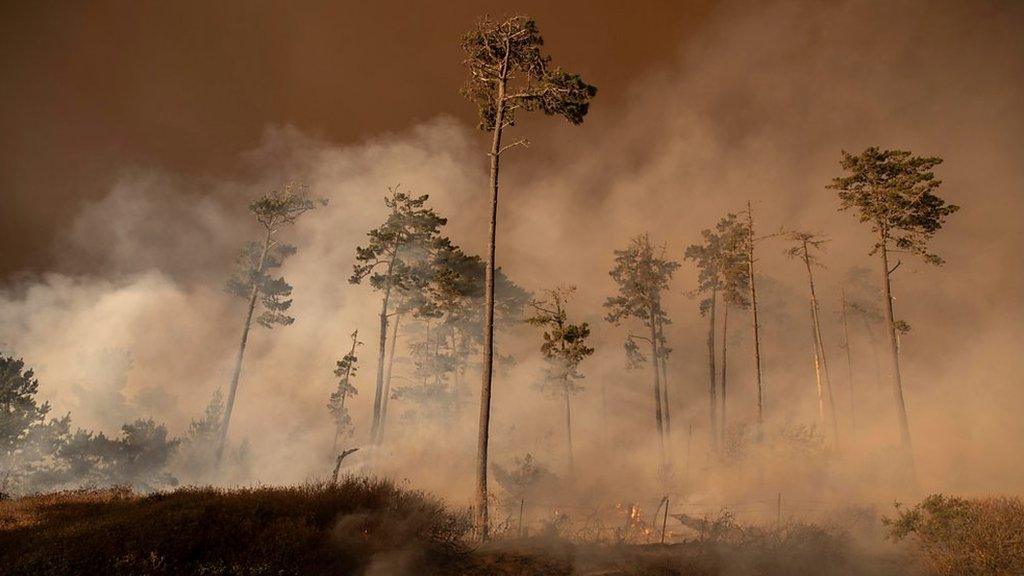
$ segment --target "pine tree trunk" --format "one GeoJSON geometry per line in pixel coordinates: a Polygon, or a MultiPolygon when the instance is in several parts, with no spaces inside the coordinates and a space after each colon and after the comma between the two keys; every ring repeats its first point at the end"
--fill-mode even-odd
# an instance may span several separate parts
{"type": "Polygon", "coordinates": [[[453,388],[458,394],[462,389],[462,385],[465,368],[465,357],[458,354],[459,348],[458,346],[457,333],[453,331],[452,336],[452,346],[453,354],[457,360],[453,370],[453,388]]]}
{"type": "Polygon", "coordinates": [[[566,431],[567,465],[568,477],[571,479],[574,475],[574,462],[571,417],[571,401],[569,389],[567,385],[564,389],[564,394],[566,431]]]}
{"type": "MultiPolygon", "coordinates": [[[[562,383],[564,398],[566,435],[567,477],[571,481],[574,474],[573,444],[572,439],[571,410],[571,389],[572,381],[568,363],[566,363],[565,370],[562,375],[562,383]]],[[[562,335],[559,340],[559,357],[563,362],[567,362],[566,357],[566,341],[564,337],[565,329],[564,322],[561,320],[562,308],[560,301],[555,299],[556,309],[555,320],[558,334],[562,335]]]]}
{"type": "Polygon", "coordinates": [[[718,430],[717,423],[717,391],[715,339],[716,315],[717,288],[712,288],[711,301],[709,312],[709,327],[707,340],[709,364],[709,423],[710,445],[713,450],[717,447],[718,430]]]}
{"type": "Polygon", "coordinates": [[[260,257],[256,271],[252,278],[253,283],[248,304],[246,317],[243,327],[240,343],[227,400],[216,452],[216,462],[220,463],[225,446],[238,386],[249,333],[253,316],[260,290],[258,280],[263,271],[271,244],[272,231],[268,229],[264,241],[260,257]]]}
{"type": "Polygon", "coordinates": [[[848,389],[850,409],[851,427],[852,432],[856,433],[856,419],[854,389],[854,382],[852,366],[852,355],[847,316],[847,304],[845,296],[845,288],[841,288],[841,311],[844,335],[844,346],[846,351],[846,355],[848,372],[848,389]]]}
{"type": "Polygon", "coordinates": [[[816,336],[813,327],[813,320],[812,323],[812,336],[813,354],[815,373],[815,377],[818,406],[818,421],[823,433],[826,425],[825,412],[825,398],[821,370],[820,357],[818,349],[816,336]]]}
{"type": "Polygon", "coordinates": [[[720,429],[723,441],[727,431],[727,411],[726,407],[727,403],[727,345],[728,321],[730,306],[728,300],[724,299],[723,321],[722,330],[721,393],[721,406],[720,429]]]}
{"type": "Polygon", "coordinates": [[[665,437],[667,441],[671,441],[671,420],[669,402],[669,396],[667,370],[667,360],[662,349],[662,355],[660,359],[662,390],[665,437]]]}
{"type": "MultiPolygon", "coordinates": [[[[659,364],[661,372],[661,384],[663,400],[662,404],[663,408],[665,437],[670,441],[671,439],[671,421],[669,399],[669,390],[667,374],[667,355],[662,347],[659,356],[659,364]]],[[[664,329],[664,322],[659,318],[658,327],[659,343],[665,342],[664,329]]],[[[658,301],[658,308],[660,311],[660,295],[658,301]]]]}
{"type": "Polygon", "coordinates": [[[875,378],[876,390],[882,387],[882,377],[878,351],[878,342],[870,323],[865,317],[863,321],[869,340],[871,347],[873,363],[875,374],[875,378]]]}
{"type": "Polygon", "coordinates": [[[382,403],[380,421],[378,427],[376,443],[380,445],[383,441],[385,428],[386,428],[387,416],[390,398],[390,393],[395,353],[400,321],[402,317],[400,313],[395,318],[394,326],[392,330],[391,345],[388,354],[388,360],[387,369],[382,399],[382,403]]]}
{"type": "MultiPolygon", "coordinates": [[[[336,422],[336,427],[332,449],[332,455],[336,455],[337,453],[338,442],[342,431],[342,425],[340,421],[336,422]]],[[[341,396],[340,410],[344,410],[345,401],[347,397],[347,392],[343,392],[341,396]]],[[[346,374],[345,382],[347,383],[348,379],[346,374]]]]}
{"type": "MultiPolygon", "coordinates": [[[[820,362],[820,367],[824,377],[825,391],[831,420],[834,442],[838,446],[839,442],[837,418],[827,362],[824,349],[820,321],[818,304],[810,261],[807,242],[803,243],[803,256],[808,276],[811,300],[811,307],[816,357],[820,362]]],[[[821,385],[819,381],[819,389],[821,385]]]]}
{"type": "Polygon", "coordinates": [[[899,360],[899,352],[896,328],[893,309],[890,276],[890,270],[886,243],[887,239],[883,234],[880,239],[881,262],[883,275],[884,299],[884,306],[887,330],[890,337],[891,351],[893,395],[897,411],[902,448],[912,467],[913,465],[913,453],[908,420],[903,392],[899,360]]]}
{"type": "Polygon", "coordinates": [[[662,401],[659,364],[658,357],[659,351],[657,338],[656,317],[657,311],[651,298],[649,306],[650,319],[651,361],[652,366],[655,403],[655,411],[656,429],[658,436],[661,466],[664,470],[665,462],[665,441],[664,434],[662,401]]]}
{"type": "Polygon", "coordinates": [[[492,386],[494,314],[494,284],[499,181],[499,158],[504,118],[507,58],[502,67],[496,102],[494,125],[490,158],[490,190],[491,194],[488,249],[487,249],[485,273],[485,303],[482,370],[481,399],[479,422],[476,478],[477,482],[475,516],[475,527],[481,540],[486,541],[489,537],[487,474],[490,413],[492,386]]]}
{"type": "Polygon", "coordinates": [[[388,315],[392,278],[397,252],[396,247],[396,255],[390,259],[386,275],[384,292],[379,320],[379,332],[377,366],[376,381],[371,430],[371,442],[376,443],[378,437],[383,398],[385,359],[388,325],[388,315]]]}
{"type": "Polygon", "coordinates": [[[608,429],[607,406],[607,400],[605,379],[601,378],[601,397],[602,419],[602,434],[603,446],[606,451],[609,449],[609,436],[608,429]]]}
{"type": "MultiPolygon", "coordinates": [[[[428,353],[428,348],[431,336],[430,325],[430,318],[428,318],[423,321],[424,328],[423,345],[424,362],[427,361],[426,357],[428,353]]],[[[428,371],[423,369],[421,377],[421,387],[426,388],[428,384],[428,371]]]]}
{"type": "Polygon", "coordinates": [[[754,246],[755,240],[751,204],[748,200],[748,231],[749,235],[748,254],[748,280],[752,312],[752,329],[753,333],[757,399],[757,437],[759,441],[763,438],[763,393],[761,361],[757,302],[754,275],[754,246]]]}

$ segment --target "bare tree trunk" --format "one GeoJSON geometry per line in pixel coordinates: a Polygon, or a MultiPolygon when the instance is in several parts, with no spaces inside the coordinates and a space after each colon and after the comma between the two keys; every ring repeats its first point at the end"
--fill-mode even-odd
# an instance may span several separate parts
{"type": "Polygon", "coordinates": [[[393,268],[398,253],[396,247],[396,255],[392,256],[387,269],[384,292],[379,320],[379,333],[377,367],[375,393],[371,431],[371,440],[373,444],[377,442],[383,398],[382,399],[384,382],[385,356],[388,327],[388,314],[393,268]]]}
{"type": "Polygon", "coordinates": [[[729,312],[730,306],[727,298],[723,300],[724,308],[723,314],[722,337],[721,400],[720,432],[724,441],[727,428],[727,400],[727,345],[728,323],[729,312]]]}
{"type": "Polygon", "coordinates": [[[876,388],[880,388],[882,384],[882,379],[880,363],[878,353],[878,342],[870,323],[865,317],[863,323],[868,336],[871,347],[873,363],[874,367],[876,388]]]}
{"type": "Polygon", "coordinates": [[[479,420],[478,445],[476,478],[477,482],[475,516],[475,525],[481,540],[486,541],[489,537],[487,474],[490,413],[492,386],[494,316],[494,284],[499,182],[499,161],[505,106],[504,100],[507,77],[507,51],[506,60],[502,66],[496,101],[494,126],[490,159],[490,177],[491,199],[488,246],[485,271],[485,304],[481,396],[479,420]]]}
{"type": "Polygon", "coordinates": [[[667,440],[671,441],[671,421],[669,403],[669,396],[667,370],[667,360],[662,349],[662,355],[660,359],[661,376],[662,384],[663,407],[665,435],[667,440]]]}
{"type": "Polygon", "coordinates": [[[388,354],[388,360],[386,376],[382,398],[381,413],[377,433],[376,443],[380,445],[383,441],[385,428],[386,428],[387,416],[390,398],[390,392],[396,347],[400,321],[402,317],[400,313],[395,318],[394,326],[392,330],[391,345],[388,354]]]}
{"type": "Polygon", "coordinates": [[[462,391],[462,384],[465,371],[465,357],[458,355],[459,348],[456,333],[452,332],[452,346],[453,354],[457,360],[453,370],[453,389],[457,392],[462,391]]]}
{"type": "Polygon", "coordinates": [[[709,424],[710,443],[712,450],[717,447],[718,430],[717,423],[717,385],[715,341],[717,286],[712,289],[711,300],[709,311],[709,328],[707,340],[709,364],[709,424]]]}
{"type": "Polygon", "coordinates": [[[685,479],[688,483],[690,478],[691,462],[691,449],[693,428],[693,424],[691,422],[688,426],[687,442],[686,447],[686,474],[685,479]]]}
{"type": "MultiPolygon", "coordinates": [[[[445,384],[442,379],[442,374],[440,370],[440,346],[444,336],[440,324],[432,339],[433,349],[433,357],[432,362],[433,366],[434,382],[435,389],[440,389],[445,386],[445,384]]],[[[425,340],[424,347],[428,346],[428,344],[425,340]]]]}
{"type": "Polygon", "coordinates": [[[818,415],[819,425],[821,426],[823,433],[826,425],[825,410],[825,397],[822,377],[821,372],[820,356],[817,344],[817,339],[814,331],[812,321],[812,340],[815,372],[815,376],[818,406],[818,415]]]}
{"type": "MultiPolygon", "coordinates": [[[[661,373],[661,383],[663,400],[664,428],[665,437],[671,441],[671,422],[669,400],[669,390],[667,374],[667,356],[663,347],[661,348],[658,360],[661,373]]],[[[658,329],[659,343],[665,341],[664,330],[664,323],[659,316],[658,329]]],[[[660,294],[658,300],[658,308],[660,311],[660,294]]]]}
{"type": "MultiPolygon", "coordinates": [[[[572,480],[574,473],[573,444],[572,439],[571,410],[571,387],[572,381],[567,365],[562,377],[562,383],[564,396],[567,458],[567,477],[572,480]]],[[[560,338],[559,345],[561,358],[565,359],[566,342],[564,338],[560,338]]],[[[564,324],[557,314],[556,319],[557,329],[559,334],[564,334],[564,324]]],[[[556,298],[556,306],[558,311],[562,310],[561,305],[556,298]]]]}
{"type": "Polygon", "coordinates": [[[752,312],[752,328],[754,340],[754,353],[757,396],[757,435],[759,442],[763,437],[763,392],[759,334],[758,313],[754,272],[754,246],[755,240],[751,204],[748,199],[747,206],[749,242],[748,247],[748,280],[752,312]]]}
{"type": "Polygon", "coordinates": [[[894,401],[896,406],[902,447],[913,468],[913,452],[907,414],[903,392],[899,358],[899,349],[893,309],[890,277],[891,273],[888,260],[888,253],[886,243],[887,239],[883,231],[880,235],[880,246],[884,293],[884,305],[886,321],[891,344],[892,378],[894,401]]]}
{"type": "Polygon", "coordinates": [[[601,378],[601,397],[602,419],[602,434],[604,449],[607,451],[609,447],[608,434],[607,403],[605,378],[601,378]]]}
{"type": "Polygon", "coordinates": [[[567,462],[568,477],[572,478],[574,474],[573,442],[572,437],[571,412],[571,401],[569,389],[565,386],[564,391],[565,413],[566,422],[567,462]]]}
{"type": "Polygon", "coordinates": [[[252,278],[252,286],[247,311],[240,342],[222,423],[219,433],[219,439],[216,452],[216,462],[220,463],[225,446],[238,386],[249,333],[253,316],[260,290],[258,280],[262,273],[265,266],[268,253],[271,245],[272,231],[268,229],[265,237],[256,271],[252,278]]]}
{"type": "MultiPolygon", "coordinates": [[[[336,423],[336,427],[332,449],[332,454],[336,454],[337,450],[338,443],[342,429],[341,422],[336,423]]],[[[343,392],[341,396],[340,407],[343,411],[347,396],[347,392],[343,392]]],[[[346,377],[346,383],[347,381],[347,375],[346,377]]]]}
{"type": "Polygon", "coordinates": [[[803,244],[803,256],[808,276],[811,300],[811,307],[816,355],[820,360],[820,366],[823,373],[833,433],[834,442],[838,446],[839,442],[838,427],[834,400],[823,342],[820,324],[819,309],[808,250],[807,240],[803,244]]]}
{"type": "Polygon", "coordinates": [[[659,443],[661,467],[663,471],[666,463],[665,456],[665,438],[663,422],[663,413],[660,374],[659,362],[658,358],[659,352],[657,337],[656,318],[658,311],[654,304],[654,300],[650,299],[649,307],[650,319],[651,357],[651,363],[653,370],[653,377],[655,404],[655,413],[656,427],[659,443]]]}
{"type": "Polygon", "coordinates": [[[844,346],[846,351],[846,355],[848,372],[848,389],[850,409],[851,427],[852,432],[856,433],[856,419],[854,389],[854,383],[852,365],[852,356],[847,317],[847,304],[845,296],[845,288],[841,288],[841,312],[844,335],[844,346]]]}

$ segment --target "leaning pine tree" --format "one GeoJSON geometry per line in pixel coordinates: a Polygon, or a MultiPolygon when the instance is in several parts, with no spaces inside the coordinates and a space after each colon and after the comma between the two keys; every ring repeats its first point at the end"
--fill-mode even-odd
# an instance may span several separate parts
{"type": "Polygon", "coordinates": [[[514,126],[517,112],[539,110],[548,115],[562,116],[572,124],[580,124],[588,111],[590,100],[596,95],[596,88],[584,82],[580,76],[550,66],[550,57],[542,53],[543,40],[533,19],[522,16],[513,16],[499,20],[483,18],[460,41],[466,56],[464,63],[470,72],[470,78],[463,90],[464,95],[477,105],[480,129],[491,133],[490,164],[490,191],[491,201],[489,235],[485,275],[485,309],[480,418],[477,465],[477,488],[475,526],[482,541],[488,539],[487,482],[487,456],[493,359],[494,298],[494,280],[500,156],[513,147],[527,144],[526,139],[502,145],[503,129],[514,126]]]}
{"type": "Polygon", "coordinates": [[[334,373],[339,379],[336,390],[329,396],[328,410],[335,425],[335,432],[332,451],[332,455],[336,455],[339,439],[343,436],[350,436],[353,430],[351,417],[346,404],[346,399],[357,394],[358,390],[351,382],[358,369],[358,359],[356,355],[357,346],[362,344],[358,339],[358,329],[351,336],[351,346],[349,352],[337,363],[334,373]]]}
{"type": "Polygon", "coordinates": [[[891,280],[892,274],[900,264],[890,265],[890,253],[906,253],[920,257],[927,263],[940,266],[944,260],[928,250],[928,242],[945,222],[947,217],[959,209],[957,205],[949,204],[935,193],[942,183],[931,170],[943,161],[938,157],[921,157],[904,150],[882,150],[871,146],[857,156],[843,150],[840,164],[847,175],[834,178],[827,188],[838,192],[841,211],[855,209],[861,222],[869,224],[876,237],[869,254],[879,256],[883,293],[883,307],[890,343],[893,391],[898,417],[902,446],[912,467],[913,461],[911,438],[904,398],[899,358],[898,324],[894,317],[891,280]]]}
{"type": "Polygon", "coordinates": [[[281,266],[285,258],[295,253],[296,247],[278,242],[277,235],[283,226],[293,224],[299,216],[314,208],[316,204],[301,188],[289,185],[282,191],[274,191],[261,197],[250,204],[249,209],[263,229],[264,235],[262,242],[248,242],[237,258],[237,268],[225,286],[228,292],[248,300],[248,304],[239,347],[233,372],[216,451],[216,461],[220,460],[227,438],[250,329],[257,306],[262,308],[262,313],[256,317],[256,322],[268,329],[276,325],[290,325],[295,319],[287,314],[292,302],[290,298],[292,287],[281,277],[271,277],[267,271],[281,266]]]}

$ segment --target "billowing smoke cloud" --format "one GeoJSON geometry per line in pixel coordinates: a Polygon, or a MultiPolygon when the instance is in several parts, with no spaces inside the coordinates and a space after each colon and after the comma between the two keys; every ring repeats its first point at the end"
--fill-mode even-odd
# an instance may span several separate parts
{"type": "MultiPolygon", "coordinates": [[[[859,426],[855,435],[845,412],[849,390],[836,311],[840,284],[850,267],[878,268],[867,255],[871,237],[823,186],[838,173],[839,152],[877,145],[942,156],[943,196],[964,208],[936,238],[934,247],[949,263],[939,270],[905,258],[895,280],[897,314],[914,327],[902,341],[907,395],[923,490],[1020,491],[1024,465],[1010,455],[1021,452],[1021,303],[1021,210],[1024,49],[1021,7],[984,3],[901,2],[885,4],[853,1],[827,5],[807,2],[730,5],[668,66],[637,83],[627,104],[611,109],[598,100],[583,128],[544,125],[531,119],[518,128],[536,144],[505,156],[498,262],[515,281],[532,290],[568,282],[580,288],[572,310],[593,326],[598,353],[583,365],[587,390],[577,403],[576,435],[584,470],[607,472],[609,459],[621,463],[606,481],[624,488],[654,475],[652,407],[647,373],[625,371],[620,345],[626,329],[605,324],[600,304],[615,289],[607,274],[614,250],[646,230],[676,258],[723,214],[753,204],[759,232],[767,235],[786,226],[830,235],[819,280],[826,320],[825,333],[850,467],[832,478],[833,487],[815,487],[823,497],[843,493],[865,500],[886,500],[888,492],[863,484],[898,439],[886,380],[877,381],[866,334],[855,326],[852,337],[859,426]],[[599,389],[608,396],[609,422],[601,419],[599,389]]],[[[283,233],[299,250],[282,271],[295,288],[294,325],[270,331],[257,327],[251,339],[231,435],[252,444],[254,480],[289,483],[328,471],[331,430],[324,405],[334,383],[331,372],[354,328],[372,340],[378,299],[368,287],[347,285],[356,246],[384,215],[382,199],[389,184],[431,196],[456,242],[479,254],[486,229],[484,149],[471,127],[439,117],[398,134],[383,135],[357,146],[337,147],[287,128],[269,128],[260,147],[244,157],[252,175],[243,181],[198,181],[144,172],[125,173],[106,199],[86,207],[57,248],[75,274],[57,272],[8,288],[0,297],[0,343],[36,367],[46,397],[81,426],[111,430],[130,417],[152,415],[181,430],[218,388],[226,388],[245,305],[220,289],[238,248],[257,233],[243,207],[246,199],[290,181],[302,181],[331,202],[283,233]]],[[[813,367],[803,272],[775,238],[757,244],[765,294],[765,352],[768,416],[774,422],[814,422],[813,367]]],[[[705,323],[687,292],[694,288],[696,272],[685,262],[669,297],[675,462],[707,477],[705,323]],[[689,426],[694,428],[690,458],[685,457],[689,426]]],[[[496,383],[493,427],[496,460],[531,451],[560,467],[560,408],[535,390],[537,334],[526,326],[502,333],[498,342],[520,362],[496,383]]],[[[386,462],[362,462],[461,500],[470,494],[475,410],[472,399],[463,419],[428,435],[398,413],[386,462]]],[[[748,316],[736,313],[730,344],[730,419],[742,425],[754,418],[748,316]]],[[[372,401],[372,352],[366,346],[353,417],[364,434],[372,401]]],[[[743,475],[700,488],[725,500],[742,491],[743,475]]]]}

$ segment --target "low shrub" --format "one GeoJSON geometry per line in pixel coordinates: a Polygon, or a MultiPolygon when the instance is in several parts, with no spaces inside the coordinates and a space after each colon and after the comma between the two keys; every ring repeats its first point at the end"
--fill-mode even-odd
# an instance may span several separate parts
{"type": "Polygon", "coordinates": [[[1015,497],[997,497],[973,499],[932,495],[910,509],[899,509],[896,518],[886,520],[890,537],[897,541],[909,539],[913,542],[919,558],[933,574],[944,576],[1018,576],[1024,573],[1024,501],[1015,497]]]}

